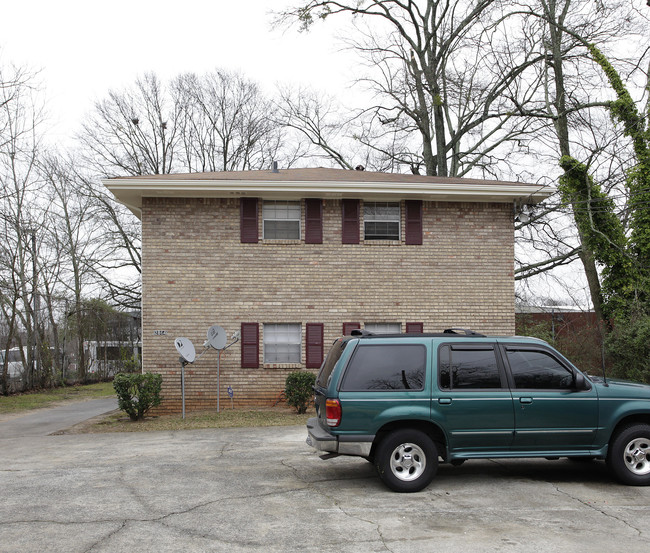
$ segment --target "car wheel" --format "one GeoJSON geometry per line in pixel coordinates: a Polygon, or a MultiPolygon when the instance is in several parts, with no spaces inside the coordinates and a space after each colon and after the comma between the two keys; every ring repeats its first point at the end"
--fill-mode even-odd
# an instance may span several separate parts
{"type": "Polygon", "coordinates": [[[438,452],[432,439],[426,433],[413,429],[395,431],[387,435],[380,443],[375,456],[375,464],[381,480],[391,489],[398,492],[416,492],[421,490],[429,484],[437,472],[438,460],[438,452]]]}
{"type": "Polygon", "coordinates": [[[616,434],[609,446],[607,461],[609,466],[617,478],[622,482],[629,485],[650,485],[650,424],[635,424],[624,428],[616,434]]]}

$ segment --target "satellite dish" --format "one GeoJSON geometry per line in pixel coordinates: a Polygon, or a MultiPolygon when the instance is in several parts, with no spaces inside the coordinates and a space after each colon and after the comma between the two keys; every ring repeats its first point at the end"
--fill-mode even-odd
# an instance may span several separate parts
{"type": "Polygon", "coordinates": [[[184,337],[180,337],[175,339],[175,346],[178,352],[183,359],[188,363],[193,363],[196,357],[196,354],[194,346],[190,339],[184,337]]]}
{"type": "Polygon", "coordinates": [[[221,326],[217,325],[213,325],[208,329],[207,334],[207,340],[209,345],[213,348],[219,350],[225,348],[227,339],[227,335],[225,330],[221,326]]]}

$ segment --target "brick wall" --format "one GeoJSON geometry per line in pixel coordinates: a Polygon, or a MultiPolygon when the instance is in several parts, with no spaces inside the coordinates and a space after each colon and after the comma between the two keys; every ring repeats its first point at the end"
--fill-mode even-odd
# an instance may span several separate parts
{"type": "MultiPolygon", "coordinates": [[[[233,386],[235,405],[273,405],[283,388],[286,375],[304,365],[263,365],[263,323],[301,323],[303,340],[302,363],[305,359],[305,323],[324,323],[325,352],[342,330],[342,322],[378,323],[399,322],[423,322],[424,332],[435,332],[451,326],[467,327],[487,334],[514,334],[513,226],[511,204],[423,202],[423,245],[404,245],[404,205],[402,201],[402,242],[370,242],[351,245],[341,245],[341,200],[323,200],[323,244],[306,244],[302,241],[263,241],[260,215],[260,241],[256,244],[240,244],[240,208],[238,199],[193,199],[143,198],[143,370],[163,373],[163,411],[180,411],[181,402],[180,368],[173,338],[184,335],[193,341],[199,352],[209,325],[220,324],[230,334],[244,322],[260,322],[260,369],[242,369],[239,343],[222,353],[220,365],[221,406],[230,407],[226,387],[233,386]],[[154,335],[155,331],[166,331],[166,335],[154,335]]],[[[186,410],[216,407],[217,351],[211,350],[194,364],[186,367],[186,410]]],[[[304,201],[301,234],[304,239],[304,201]]]]}

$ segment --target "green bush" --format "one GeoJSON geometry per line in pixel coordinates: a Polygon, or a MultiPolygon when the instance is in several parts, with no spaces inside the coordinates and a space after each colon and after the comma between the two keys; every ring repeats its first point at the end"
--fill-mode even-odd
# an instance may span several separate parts
{"type": "Polygon", "coordinates": [[[640,382],[650,383],[650,316],[642,313],[636,313],[626,319],[620,318],[614,322],[613,329],[606,340],[606,350],[612,365],[612,376],[640,382]]]}
{"type": "Polygon", "coordinates": [[[315,375],[307,371],[296,371],[289,374],[286,379],[285,386],[285,396],[288,404],[296,408],[298,414],[302,414],[306,412],[314,392],[312,387],[315,383],[315,375]]]}
{"type": "Polygon", "coordinates": [[[162,382],[162,376],[158,374],[144,373],[146,374],[120,373],[114,377],[113,386],[118,396],[118,407],[129,415],[130,419],[134,421],[143,419],[146,412],[151,408],[160,405],[161,401],[160,393],[162,382]]]}

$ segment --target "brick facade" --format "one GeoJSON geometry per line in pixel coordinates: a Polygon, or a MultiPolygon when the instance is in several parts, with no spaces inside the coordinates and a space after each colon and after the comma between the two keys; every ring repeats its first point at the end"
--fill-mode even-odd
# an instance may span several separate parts
{"type": "MultiPolygon", "coordinates": [[[[240,343],[223,352],[220,361],[221,407],[230,407],[227,386],[234,388],[234,405],[273,405],[282,392],[288,372],[305,368],[305,331],[307,323],[323,323],[324,351],[341,332],[343,322],[374,323],[400,323],[403,332],[407,323],[422,322],[424,332],[435,332],[450,327],[465,327],[485,333],[513,334],[515,329],[513,264],[514,244],[512,203],[445,202],[427,201],[422,202],[422,245],[405,244],[405,201],[401,202],[401,241],[363,241],[363,221],[360,222],[360,244],[342,244],[342,200],[323,199],[321,244],[305,244],[305,202],[302,198],[301,240],[263,240],[260,200],[259,242],[241,243],[239,198],[142,198],[143,370],[163,374],[163,411],[181,411],[180,366],[173,339],[182,335],[191,339],[199,352],[209,325],[220,324],[229,334],[240,329],[243,322],[260,323],[259,368],[241,368],[240,343]],[[300,323],[302,331],[301,364],[265,365],[262,359],[264,323],[300,323]]],[[[216,407],[217,351],[211,350],[186,370],[186,410],[216,407]]]]}

